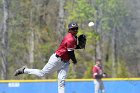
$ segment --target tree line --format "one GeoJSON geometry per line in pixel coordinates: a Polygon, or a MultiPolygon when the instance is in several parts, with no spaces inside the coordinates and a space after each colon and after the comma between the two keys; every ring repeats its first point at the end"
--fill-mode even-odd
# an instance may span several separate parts
{"type": "MultiPolygon", "coordinates": [[[[101,58],[103,62],[103,67],[105,71],[109,74],[109,77],[138,77],[140,73],[135,71],[138,67],[134,68],[137,64],[136,56],[139,50],[136,46],[137,37],[135,35],[136,31],[131,22],[133,16],[127,7],[129,7],[125,4],[129,1],[125,0],[19,0],[21,1],[15,0],[0,0],[0,21],[1,19],[0,28],[0,41],[1,39],[0,48],[1,70],[0,79],[17,79],[13,75],[14,71],[24,65],[26,65],[31,68],[37,68],[41,69],[46,63],[51,55],[59,45],[62,39],[67,32],[67,27],[68,23],[72,21],[76,21],[79,25],[79,31],[78,35],[83,33],[87,35],[87,44],[85,50],[77,50],[75,51],[78,62],[77,67],[77,72],[74,72],[72,66],[70,66],[70,72],[67,78],[92,78],[92,67],[95,63],[95,58],[101,58]],[[88,23],[92,20],[95,24],[95,28],[88,27],[88,23]],[[135,60],[131,60],[130,58],[135,59],[135,60]],[[129,71],[133,68],[131,72],[129,71]],[[133,64],[130,63],[133,62],[133,64]]],[[[21,75],[18,79],[38,79],[38,77],[32,76],[27,76],[21,75]]],[[[57,78],[56,74],[54,74],[50,77],[43,77],[46,78],[57,78]]]]}

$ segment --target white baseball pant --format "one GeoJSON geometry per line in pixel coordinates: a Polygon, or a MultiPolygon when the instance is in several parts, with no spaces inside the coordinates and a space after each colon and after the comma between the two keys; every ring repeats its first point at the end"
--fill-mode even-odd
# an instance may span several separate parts
{"type": "Polygon", "coordinates": [[[32,69],[26,68],[24,71],[24,73],[28,74],[32,74],[36,75],[40,77],[44,77],[42,76],[47,75],[51,74],[56,71],[58,72],[58,93],[65,93],[65,79],[66,79],[69,67],[69,62],[66,62],[62,61],[60,57],[56,57],[56,56],[55,52],[54,55],[53,53],[49,60],[47,64],[46,64],[42,70],[36,69],[32,69]]]}
{"type": "Polygon", "coordinates": [[[100,79],[95,79],[94,81],[95,89],[95,93],[99,93],[100,90],[102,92],[100,93],[105,93],[104,85],[102,80],[100,79]]]}

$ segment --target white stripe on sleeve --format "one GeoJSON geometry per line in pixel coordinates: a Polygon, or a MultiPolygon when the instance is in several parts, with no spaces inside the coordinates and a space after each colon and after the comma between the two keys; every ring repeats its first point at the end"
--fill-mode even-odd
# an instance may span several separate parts
{"type": "Polygon", "coordinates": [[[75,49],[73,48],[67,48],[68,51],[73,51],[75,49]]]}

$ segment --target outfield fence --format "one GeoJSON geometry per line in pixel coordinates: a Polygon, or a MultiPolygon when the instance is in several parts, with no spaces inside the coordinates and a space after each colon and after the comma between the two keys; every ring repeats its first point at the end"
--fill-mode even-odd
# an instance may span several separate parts
{"type": "MultiPolygon", "coordinates": [[[[57,80],[0,80],[0,93],[57,93],[57,80]]],[[[140,93],[140,78],[110,78],[106,79],[103,79],[105,87],[106,93],[140,93]]],[[[93,79],[67,79],[66,82],[66,93],[94,93],[94,84],[93,79]]]]}

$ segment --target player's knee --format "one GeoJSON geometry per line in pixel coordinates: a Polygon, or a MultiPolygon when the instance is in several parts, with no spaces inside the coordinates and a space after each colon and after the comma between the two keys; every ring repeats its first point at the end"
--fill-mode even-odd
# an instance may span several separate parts
{"type": "Polygon", "coordinates": [[[42,69],[39,74],[39,77],[43,77],[45,74],[45,73],[42,69]]]}

